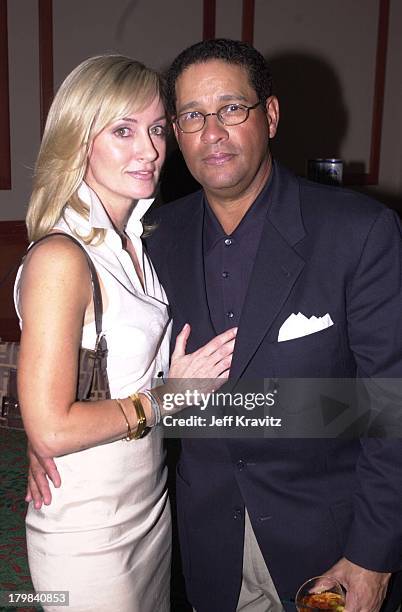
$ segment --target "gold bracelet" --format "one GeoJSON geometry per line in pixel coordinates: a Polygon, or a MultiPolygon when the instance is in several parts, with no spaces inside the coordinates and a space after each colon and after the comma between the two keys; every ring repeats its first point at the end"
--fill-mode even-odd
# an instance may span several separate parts
{"type": "Polygon", "coordinates": [[[127,441],[131,441],[131,440],[135,439],[136,433],[136,432],[132,430],[126,414],[123,405],[122,401],[119,399],[114,400],[116,401],[123,415],[126,422],[127,428],[127,434],[123,439],[127,441]]]}
{"type": "Polygon", "coordinates": [[[133,404],[136,413],[137,419],[137,425],[136,432],[132,434],[134,439],[138,439],[144,436],[145,432],[147,428],[147,422],[146,417],[142,403],[137,392],[129,396],[133,404]]]}

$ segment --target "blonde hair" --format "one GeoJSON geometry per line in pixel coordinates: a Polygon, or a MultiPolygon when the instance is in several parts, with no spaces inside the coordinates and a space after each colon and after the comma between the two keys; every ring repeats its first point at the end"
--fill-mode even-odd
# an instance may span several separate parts
{"type": "MultiPolygon", "coordinates": [[[[131,112],[141,112],[157,96],[162,94],[161,80],[156,72],[133,59],[119,55],[107,54],[89,58],[76,67],[66,78],[60,87],[50,108],[35,168],[33,187],[26,218],[29,240],[35,241],[49,232],[60,218],[67,203],[82,216],[89,218],[88,207],[78,198],[77,191],[85,175],[88,157],[93,140],[107,125],[131,112]]],[[[95,229],[85,239],[86,243],[103,239],[104,230],[95,229]]]]}

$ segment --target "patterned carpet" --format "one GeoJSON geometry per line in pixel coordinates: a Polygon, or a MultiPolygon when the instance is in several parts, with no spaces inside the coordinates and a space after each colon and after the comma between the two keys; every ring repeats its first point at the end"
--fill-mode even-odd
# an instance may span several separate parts
{"type": "MultiPolygon", "coordinates": [[[[24,524],[26,509],[26,504],[24,500],[26,484],[26,438],[24,432],[8,429],[0,428],[0,569],[0,590],[17,591],[31,591],[32,587],[27,563],[25,539],[25,528],[24,524]]],[[[24,607],[6,609],[15,610],[30,612],[41,608],[24,607]]],[[[1,606],[0,610],[6,610],[1,606]]]]}
{"type": "MultiPolygon", "coordinates": [[[[25,522],[26,504],[24,500],[26,489],[27,460],[26,455],[26,438],[24,432],[0,427],[0,590],[15,591],[29,591],[33,589],[30,578],[26,554],[25,535],[25,522]]],[[[188,612],[192,610],[186,600],[180,562],[176,525],[174,525],[172,576],[171,609],[175,612],[188,612]]],[[[174,491],[173,478],[178,451],[177,441],[171,440],[168,450],[168,462],[170,469],[171,491],[174,491]]],[[[20,612],[39,612],[41,608],[35,607],[4,608],[0,606],[0,611],[18,610],[20,612]]]]}

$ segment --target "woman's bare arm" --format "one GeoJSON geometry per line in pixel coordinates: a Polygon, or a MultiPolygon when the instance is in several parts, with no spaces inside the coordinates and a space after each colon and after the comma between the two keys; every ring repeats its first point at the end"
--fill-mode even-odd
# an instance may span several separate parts
{"type": "MultiPolygon", "coordinates": [[[[40,244],[29,253],[21,278],[20,307],[23,323],[18,371],[18,391],[25,428],[34,450],[42,457],[51,457],[75,451],[122,437],[126,431],[126,424],[119,408],[114,400],[91,402],[75,402],[79,350],[84,318],[87,312],[93,308],[89,268],[84,255],[74,244],[62,237],[56,237],[40,244]]],[[[136,428],[136,416],[129,399],[124,400],[131,427],[136,428]]]]}
{"type": "MultiPolygon", "coordinates": [[[[78,247],[63,237],[56,236],[51,240],[41,243],[28,254],[21,280],[20,307],[23,323],[18,371],[18,391],[24,424],[33,450],[42,458],[58,456],[121,438],[127,433],[127,425],[116,400],[85,402],[75,402],[79,350],[84,319],[93,308],[89,269],[84,255],[78,247]]],[[[220,379],[220,385],[227,378],[234,346],[236,330],[230,330],[216,337],[203,347],[191,354],[185,354],[186,343],[191,329],[186,324],[177,339],[170,372],[173,378],[209,380],[220,379]]],[[[133,404],[129,397],[121,400],[131,428],[135,430],[137,426],[137,419],[133,404]]],[[[148,424],[153,422],[153,411],[147,397],[141,396],[148,424]]]]}

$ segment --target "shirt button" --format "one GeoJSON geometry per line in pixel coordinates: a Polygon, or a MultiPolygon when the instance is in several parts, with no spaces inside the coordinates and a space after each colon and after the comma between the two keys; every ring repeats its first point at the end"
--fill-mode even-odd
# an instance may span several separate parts
{"type": "Polygon", "coordinates": [[[233,242],[231,238],[226,238],[224,242],[226,246],[230,246],[232,243],[233,242]]]}
{"type": "Polygon", "coordinates": [[[226,316],[230,319],[232,319],[234,317],[234,313],[232,311],[228,311],[226,314],[226,316]]]}
{"type": "Polygon", "coordinates": [[[224,278],[228,278],[229,277],[229,273],[227,271],[223,271],[222,273],[222,277],[224,278]]]}

